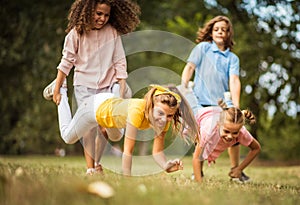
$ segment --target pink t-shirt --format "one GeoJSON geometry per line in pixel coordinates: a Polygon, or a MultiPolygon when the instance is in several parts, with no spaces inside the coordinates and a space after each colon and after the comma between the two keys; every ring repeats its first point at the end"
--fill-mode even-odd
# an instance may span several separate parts
{"type": "Polygon", "coordinates": [[[65,36],[64,47],[62,53],[63,55],[60,63],[57,68],[68,75],[74,65],[74,85],[82,85],[88,87],[88,88],[99,89],[107,87],[111,85],[119,79],[125,79],[128,77],[127,70],[127,66],[125,54],[121,39],[116,30],[110,24],[106,24],[104,27],[98,30],[92,30],[80,36],[74,28],[65,36]]]}
{"type": "Polygon", "coordinates": [[[202,151],[201,160],[208,160],[208,162],[215,161],[219,156],[223,152],[229,147],[233,145],[238,142],[245,146],[249,146],[253,140],[252,136],[243,125],[239,133],[239,136],[229,143],[224,143],[222,139],[220,138],[219,129],[217,125],[222,109],[219,107],[205,107],[207,108],[200,109],[196,116],[197,123],[200,125],[200,132],[201,136],[200,141],[200,146],[204,150],[202,151]]]}

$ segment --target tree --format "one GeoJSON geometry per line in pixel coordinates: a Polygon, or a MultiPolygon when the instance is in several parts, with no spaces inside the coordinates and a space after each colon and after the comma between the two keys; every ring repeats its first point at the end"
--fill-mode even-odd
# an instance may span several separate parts
{"type": "MultiPolygon", "coordinates": [[[[174,1],[169,7],[173,11],[166,23],[162,22],[160,28],[185,36],[193,40],[192,30],[197,31],[197,25],[202,26],[209,19],[217,15],[224,15],[229,16],[234,25],[236,45],[233,50],[240,56],[241,66],[241,78],[243,87],[242,98],[242,107],[247,107],[254,112],[257,117],[258,122],[251,130],[254,136],[259,138],[263,145],[268,146],[269,139],[278,143],[278,137],[286,137],[276,135],[275,133],[287,134],[297,144],[299,144],[299,135],[294,129],[299,123],[299,107],[300,103],[299,92],[299,82],[295,79],[300,79],[298,67],[300,58],[299,49],[300,34],[299,23],[299,18],[300,3],[296,1],[271,1],[261,0],[253,5],[246,1],[238,1],[227,0],[223,1],[206,1],[211,3],[209,4],[203,3],[200,7],[198,1],[188,3],[188,7],[181,4],[187,5],[187,1],[174,1]],[[278,126],[283,121],[290,122],[284,126],[278,126]],[[190,8],[189,13],[184,11],[186,7],[190,8]],[[192,8],[200,8],[198,11],[192,8]]],[[[288,158],[289,154],[283,155],[281,151],[281,158],[288,158]]],[[[272,158],[271,153],[263,156],[272,158]]]]}

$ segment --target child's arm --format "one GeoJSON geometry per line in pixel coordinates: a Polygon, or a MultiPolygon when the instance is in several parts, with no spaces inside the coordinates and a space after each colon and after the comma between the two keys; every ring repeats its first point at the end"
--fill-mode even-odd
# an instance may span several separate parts
{"type": "Polygon", "coordinates": [[[241,83],[238,75],[231,75],[230,77],[229,84],[229,88],[231,93],[232,101],[235,106],[239,108],[240,102],[241,85],[241,83]]]}
{"type": "Polygon", "coordinates": [[[183,72],[182,71],[181,84],[182,85],[184,86],[184,88],[188,88],[188,84],[190,80],[191,79],[194,72],[196,66],[193,63],[189,62],[185,65],[183,72]]]}
{"type": "Polygon", "coordinates": [[[154,139],[152,154],[153,154],[153,157],[159,166],[164,169],[168,173],[180,170],[184,169],[183,168],[182,161],[178,159],[172,160],[167,161],[166,157],[163,151],[164,149],[164,139],[166,132],[162,132],[160,136],[156,136],[154,139]]]}
{"type": "Polygon", "coordinates": [[[60,89],[63,84],[64,81],[66,77],[66,74],[60,70],[58,69],[56,80],[56,83],[53,95],[53,99],[54,103],[56,103],[58,106],[61,100],[61,98],[60,89]]]}
{"type": "Polygon", "coordinates": [[[253,140],[249,146],[248,146],[251,150],[249,152],[246,157],[240,165],[232,169],[230,173],[229,174],[230,177],[239,178],[240,178],[241,174],[241,173],[254,159],[257,156],[261,149],[261,147],[259,143],[256,139],[253,139],[253,140]]]}
{"type": "Polygon", "coordinates": [[[121,99],[122,98],[126,97],[125,96],[126,84],[126,80],[124,79],[118,79],[118,82],[120,86],[120,91],[119,91],[121,99]]]}
{"type": "Polygon", "coordinates": [[[201,175],[202,167],[203,163],[201,163],[200,158],[202,151],[202,146],[201,148],[199,144],[196,144],[194,153],[193,154],[193,160],[192,165],[193,163],[193,169],[195,180],[195,181],[200,182],[202,181],[202,177],[201,175]]]}
{"type": "Polygon", "coordinates": [[[113,66],[115,70],[115,76],[117,79],[120,86],[120,91],[119,89],[120,97],[123,98],[125,97],[126,85],[126,80],[124,80],[128,77],[127,66],[126,58],[125,53],[120,35],[115,40],[114,50],[113,54],[112,59],[113,66]]]}
{"type": "Polygon", "coordinates": [[[132,156],[134,149],[135,141],[137,133],[137,128],[132,125],[129,123],[127,123],[126,128],[126,130],[124,142],[124,149],[122,159],[122,167],[123,175],[127,175],[130,176],[131,174],[132,160],[132,156]]]}

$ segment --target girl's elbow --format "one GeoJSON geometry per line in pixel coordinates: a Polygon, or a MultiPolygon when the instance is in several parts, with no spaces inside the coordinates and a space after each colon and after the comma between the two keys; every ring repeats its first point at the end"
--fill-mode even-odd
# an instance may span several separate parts
{"type": "Polygon", "coordinates": [[[259,154],[261,151],[261,146],[258,142],[257,151],[259,154]]]}
{"type": "Polygon", "coordinates": [[[258,147],[252,150],[252,152],[256,153],[255,154],[256,157],[261,151],[261,146],[258,146],[258,147]]]}
{"type": "Polygon", "coordinates": [[[254,152],[257,153],[257,154],[261,152],[261,146],[259,142],[255,140],[250,144],[249,148],[254,152]]]}
{"type": "Polygon", "coordinates": [[[259,147],[257,151],[257,153],[258,155],[261,151],[261,147],[259,147]]]}

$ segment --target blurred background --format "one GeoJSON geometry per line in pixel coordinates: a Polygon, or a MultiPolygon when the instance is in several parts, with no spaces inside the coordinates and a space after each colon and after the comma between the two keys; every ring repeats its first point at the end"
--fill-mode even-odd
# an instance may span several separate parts
{"type": "MultiPolygon", "coordinates": [[[[216,15],[224,15],[229,17],[233,24],[235,34],[234,39],[236,44],[233,51],[240,57],[242,87],[241,108],[249,108],[257,116],[257,123],[249,128],[251,132],[262,144],[262,152],[259,157],[266,160],[298,160],[300,155],[300,56],[300,2],[296,0],[277,1],[272,0],[162,0],[136,0],[141,7],[141,23],[136,31],[141,31],[149,29],[164,31],[176,34],[195,42],[197,29],[216,15]]],[[[1,0],[0,16],[1,20],[0,29],[0,113],[1,118],[0,135],[0,155],[52,154],[62,149],[68,154],[82,154],[81,144],[69,145],[64,144],[59,135],[56,108],[54,104],[43,99],[42,92],[45,86],[56,77],[56,67],[60,60],[67,22],[67,15],[73,0],[21,0],[17,1],[1,0]]],[[[129,74],[140,67],[153,66],[167,68],[180,75],[185,64],[183,60],[170,55],[154,52],[142,52],[127,56],[129,74]]],[[[68,78],[70,90],[71,88],[73,74],[68,78]]]]}

